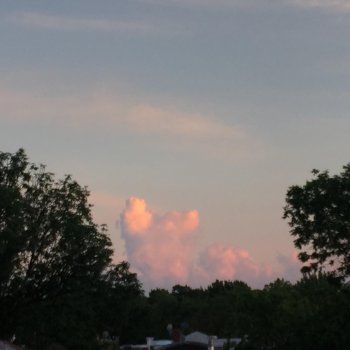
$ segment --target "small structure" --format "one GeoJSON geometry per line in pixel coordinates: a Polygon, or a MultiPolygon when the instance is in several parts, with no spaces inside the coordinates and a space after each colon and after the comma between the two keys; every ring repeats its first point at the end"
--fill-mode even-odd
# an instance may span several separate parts
{"type": "Polygon", "coordinates": [[[165,347],[171,344],[172,344],[172,340],[165,339],[159,340],[157,340],[152,337],[147,337],[146,340],[146,344],[132,345],[131,344],[127,345],[122,345],[119,350],[157,350],[161,348],[165,347]]]}
{"type": "Polygon", "coordinates": [[[184,341],[186,342],[175,342],[167,346],[162,347],[162,350],[208,350],[208,345],[207,345],[200,343],[194,342],[190,342],[184,341]]]}
{"type": "Polygon", "coordinates": [[[196,331],[184,337],[180,330],[171,328],[170,331],[172,331],[172,340],[156,340],[151,337],[146,337],[146,344],[134,345],[124,345],[120,347],[120,350],[224,350],[224,348],[228,350],[234,350],[235,346],[241,342],[241,338],[229,338],[231,339],[218,338],[215,336],[210,336],[204,333],[196,331]]]}
{"type": "Polygon", "coordinates": [[[229,344],[231,350],[233,350],[237,344],[238,345],[241,341],[241,338],[228,338],[230,339],[222,338],[218,338],[215,336],[210,336],[204,333],[197,331],[194,332],[189,334],[185,337],[185,342],[194,342],[199,343],[205,345],[209,348],[209,345],[215,349],[216,350],[223,350],[225,346],[225,344],[229,344]]]}
{"type": "Polygon", "coordinates": [[[153,340],[153,342],[151,348],[155,350],[162,348],[165,346],[167,346],[173,343],[171,342],[173,341],[166,339],[162,339],[158,340],[153,340]]]}

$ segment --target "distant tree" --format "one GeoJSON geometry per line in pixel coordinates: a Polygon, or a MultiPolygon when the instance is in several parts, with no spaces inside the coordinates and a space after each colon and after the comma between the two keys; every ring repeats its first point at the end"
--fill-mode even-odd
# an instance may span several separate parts
{"type": "Polygon", "coordinates": [[[23,336],[23,341],[33,341],[35,349],[40,349],[39,339],[65,338],[65,333],[71,323],[72,339],[94,338],[89,327],[93,319],[91,304],[92,293],[96,290],[102,274],[110,264],[112,252],[111,243],[104,226],[98,226],[93,222],[87,188],[81,186],[68,175],[59,180],[55,179],[53,174],[46,171],[45,165],[36,165],[29,162],[24,150],[20,149],[14,154],[0,152],[0,337],[7,338],[15,333],[17,337],[23,336]],[[89,328],[81,337],[74,330],[81,321],[85,322],[84,327],[89,328]]]}
{"type": "Polygon", "coordinates": [[[298,299],[294,308],[295,319],[294,326],[296,329],[296,338],[299,344],[300,349],[320,350],[333,349],[350,349],[350,291],[348,285],[336,285],[330,281],[327,275],[305,277],[294,286],[297,293],[298,299]]]}
{"type": "Polygon", "coordinates": [[[144,294],[141,284],[137,277],[137,274],[130,271],[130,265],[127,261],[123,261],[115,265],[111,265],[104,275],[104,280],[111,291],[115,291],[125,293],[129,295],[127,296],[134,295],[139,296],[144,294]]]}
{"type": "Polygon", "coordinates": [[[133,316],[131,310],[134,309],[134,314],[140,313],[137,308],[142,304],[143,307],[144,292],[136,274],[130,271],[130,266],[128,262],[124,261],[112,266],[104,274],[100,285],[99,296],[96,302],[98,306],[97,315],[98,313],[99,325],[100,331],[108,331],[110,335],[121,337],[121,342],[130,341],[135,333],[135,327],[139,327],[139,322],[146,318],[146,312],[144,312],[144,316],[134,322],[130,321],[133,316]]]}
{"type": "Polygon", "coordinates": [[[242,336],[251,331],[251,326],[250,315],[252,311],[253,299],[253,292],[247,284],[241,281],[217,280],[207,287],[208,304],[206,313],[210,315],[209,320],[205,320],[206,331],[209,332],[213,329],[214,333],[225,337],[242,336]]]}
{"type": "Polygon", "coordinates": [[[305,185],[301,186],[291,186],[288,190],[286,197],[286,205],[284,208],[284,218],[287,219],[291,228],[291,235],[295,237],[294,242],[295,246],[300,249],[299,258],[305,265],[301,271],[305,273],[313,273],[327,271],[340,278],[345,278],[350,276],[350,163],[343,167],[343,171],[338,175],[330,176],[328,171],[321,172],[317,170],[312,171],[313,179],[307,181],[305,185]]]}
{"type": "Polygon", "coordinates": [[[190,287],[186,285],[181,285],[177,284],[172,287],[172,294],[177,297],[181,299],[183,297],[185,297],[190,295],[193,293],[193,289],[190,287]]]}
{"type": "Polygon", "coordinates": [[[154,289],[150,291],[148,301],[150,308],[150,315],[149,315],[153,322],[150,322],[150,331],[154,336],[162,339],[171,337],[171,331],[169,332],[166,327],[170,324],[175,328],[180,319],[180,315],[179,302],[175,296],[167,290],[163,289],[154,289]]]}
{"type": "Polygon", "coordinates": [[[233,281],[227,280],[217,280],[212,283],[212,284],[208,286],[208,290],[209,294],[217,295],[218,294],[236,292],[236,293],[240,291],[248,291],[251,289],[250,288],[245,282],[237,280],[233,281]]]}

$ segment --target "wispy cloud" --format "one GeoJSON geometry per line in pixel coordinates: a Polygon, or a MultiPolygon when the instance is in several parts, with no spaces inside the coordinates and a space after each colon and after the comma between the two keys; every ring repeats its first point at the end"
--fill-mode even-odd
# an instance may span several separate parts
{"type": "Polygon", "coordinates": [[[159,29],[154,22],[152,22],[140,19],[127,19],[129,20],[113,19],[85,18],[61,16],[44,13],[32,12],[18,12],[10,15],[6,18],[9,22],[26,27],[65,31],[86,31],[109,32],[113,33],[118,32],[154,33],[161,34],[162,30],[159,29]]]}
{"type": "Polygon", "coordinates": [[[169,137],[182,137],[189,140],[196,139],[220,140],[225,139],[236,140],[244,140],[248,137],[241,127],[230,124],[226,124],[216,118],[204,116],[200,113],[181,111],[172,107],[155,105],[133,98],[129,99],[112,93],[88,93],[78,96],[48,96],[34,93],[8,89],[0,87],[0,120],[5,119],[13,121],[38,122],[47,121],[62,124],[68,127],[78,128],[101,127],[109,128],[113,127],[122,128],[130,132],[169,137]]]}
{"type": "Polygon", "coordinates": [[[306,8],[318,8],[326,10],[330,10],[337,11],[345,13],[350,13],[350,1],[348,0],[290,0],[288,1],[294,5],[306,8]]]}
{"type": "Polygon", "coordinates": [[[43,125],[48,123],[69,129],[78,130],[93,130],[97,133],[102,132],[112,132],[116,135],[138,135],[142,137],[140,143],[151,140],[180,153],[190,153],[212,159],[242,161],[264,157],[266,150],[266,145],[245,130],[243,125],[234,123],[234,110],[231,121],[223,120],[220,116],[205,114],[198,110],[188,110],[173,103],[168,102],[155,104],[143,96],[135,96],[127,94],[120,89],[106,87],[101,89],[88,89],[78,93],[72,92],[66,95],[50,95],[39,91],[8,88],[6,83],[0,90],[0,121],[5,120],[13,124],[30,124],[43,125]]]}
{"type": "Polygon", "coordinates": [[[222,123],[203,116],[198,113],[182,113],[175,110],[163,109],[150,105],[138,105],[131,109],[129,115],[129,122],[134,126],[143,132],[158,133],[166,135],[181,135],[190,137],[207,138],[244,138],[244,132],[239,128],[226,125],[222,123]]]}
{"type": "Polygon", "coordinates": [[[305,8],[319,8],[329,10],[334,10],[344,12],[350,12],[350,4],[349,0],[136,0],[145,3],[151,3],[166,6],[190,6],[212,8],[222,8],[226,9],[231,8],[238,9],[236,8],[254,9],[272,6],[280,6],[286,3],[305,8]]]}
{"type": "Polygon", "coordinates": [[[236,8],[239,7],[243,7],[245,8],[253,6],[251,5],[256,5],[262,2],[261,0],[134,0],[140,3],[153,4],[164,6],[169,6],[188,7],[192,6],[201,7],[211,7],[209,8],[218,7],[223,7],[227,8],[232,7],[236,8]]]}

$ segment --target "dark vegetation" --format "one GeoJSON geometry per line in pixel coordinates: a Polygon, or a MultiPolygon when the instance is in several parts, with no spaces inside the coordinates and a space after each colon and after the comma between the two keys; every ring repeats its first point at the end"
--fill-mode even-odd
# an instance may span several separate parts
{"type": "Polygon", "coordinates": [[[17,344],[26,344],[28,349],[43,350],[54,344],[61,344],[67,349],[98,349],[97,337],[104,331],[120,336],[120,343],[144,342],[145,336],[150,335],[160,338],[168,338],[166,327],[169,323],[180,325],[185,333],[197,330],[223,337],[240,337],[248,340],[239,346],[246,349],[290,349],[297,350],[350,349],[350,288],[347,282],[350,271],[349,255],[350,223],[350,166],[346,166],[340,175],[332,177],[327,173],[314,172],[314,178],[303,187],[293,186],[288,190],[285,217],[289,220],[296,247],[303,250],[298,257],[307,264],[303,267],[304,277],[294,285],[279,279],[260,290],[254,290],[241,281],[216,281],[203,290],[177,285],[171,291],[156,289],[145,295],[136,275],[130,271],[128,263],[123,262],[113,266],[111,243],[104,226],[97,226],[92,219],[90,206],[87,201],[89,193],[69,176],[57,181],[44,167],[30,164],[23,149],[13,154],[0,152],[0,339],[14,339],[17,344]]]}

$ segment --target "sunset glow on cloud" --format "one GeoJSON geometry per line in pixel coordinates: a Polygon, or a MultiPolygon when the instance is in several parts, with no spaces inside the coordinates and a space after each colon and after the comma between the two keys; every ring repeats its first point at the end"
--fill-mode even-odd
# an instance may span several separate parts
{"type": "Polygon", "coordinates": [[[241,142],[249,142],[249,137],[240,126],[218,121],[215,117],[203,115],[198,112],[191,112],[184,110],[179,110],[174,106],[152,105],[146,103],[139,98],[123,98],[120,91],[115,91],[111,88],[102,91],[92,90],[84,93],[80,96],[69,95],[57,96],[41,96],[30,91],[14,91],[0,85],[0,110],[8,120],[34,122],[49,120],[58,124],[76,128],[103,127],[113,128],[117,127],[133,133],[156,135],[175,138],[182,137],[191,140],[197,140],[204,139],[209,141],[222,140],[229,140],[241,142]]]}
{"type": "MultiPolygon", "coordinates": [[[[223,244],[219,242],[214,242],[198,253],[195,249],[194,240],[198,235],[199,221],[199,215],[198,210],[180,211],[171,211],[161,215],[155,214],[149,209],[145,200],[137,197],[131,197],[126,201],[126,205],[121,215],[121,221],[122,237],[125,241],[126,255],[132,266],[139,274],[146,288],[169,288],[175,284],[187,284],[199,286],[208,285],[217,279],[224,280],[243,280],[257,287],[262,286],[274,277],[271,268],[257,264],[246,249],[236,249],[232,246],[223,244]]],[[[292,258],[280,256],[280,262],[284,270],[295,277],[295,260],[293,254],[292,258]]]]}
{"type": "Polygon", "coordinates": [[[150,211],[149,212],[146,206],[146,202],[142,199],[137,198],[132,196],[127,202],[127,207],[123,214],[122,219],[122,223],[125,227],[123,232],[127,232],[131,235],[140,235],[145,234],[150,227],[152,223],[152,215],[150,211]]]}
{"type": "Polygon", "coordinates": [[[349,27],[350,19],[350,0],[136,0],[55,2],[6,0],[1,2],[1,32],[0,131],[1,151],[14,152],[23,146],[31,160],[44,164],[59,177],[69,173],[90,191],[94,222],[108,226],[114,250],[113,263],[127,259],[146,287],[168,287],[178,282],[194,286],[205,285],[218,278],[241,279],[253,286],[261,286],[279,276],[294,281],[300,277],[300,261],[291,253],[295,248],[288,223],[282,219],[288,187],[305,182],[313,168],[337,173],[349,162],[350,102],[348,87],[350,67],[349,27]]]}
{"type": "Polygon", "coordinates": [[[160,215],[153,214],[147,207],[145,200],[136,197],[132,197],[127,200],[125,209],[121,215],[122,236],[125,241],[126,252],[128,259],[133,267],[140,273],[142,279],[152,286],[171,286],[174,282],[183,283],[187,283],[192,263],[193,255],[193,240],[199,225],[199,219],[198,212],[194,210],[182,212],[173,211],[160,215]]]}
{"type": "Polygon", "coordinates": [[[203,277],[209,283],[216,279],[225,280],[240,280],[249,281],[254,284],[259,284],[260,281],[267,280],[271,275],[271,271],[261,267],[254,261],[249,252],[243,249],[235,249],[234,247],[220,243],[213,243],[200,254],[199,261],[199,267],[203,277]]]}
{"type": "Polygon", "coordinates": [[[190,137],[215,139],[216,138],[245,138],[244,132],[240,128],[231,126],[216,122],[199,114],[191,113],[181,113],[175,110],[160,108],[155,106],[143,104],[144,105],[137,105],[130,109],[129,116],[129,123],[140,130],[145,132],[158,133],[165,135],[182,135],[190,137]]]}

